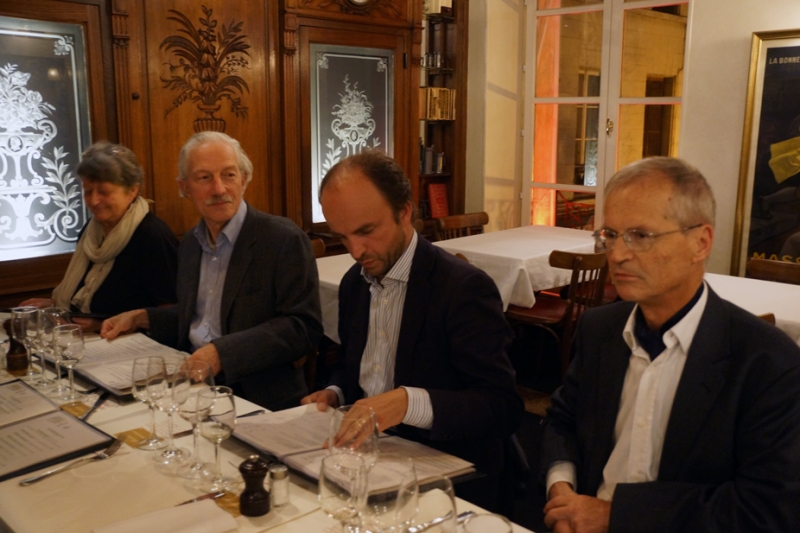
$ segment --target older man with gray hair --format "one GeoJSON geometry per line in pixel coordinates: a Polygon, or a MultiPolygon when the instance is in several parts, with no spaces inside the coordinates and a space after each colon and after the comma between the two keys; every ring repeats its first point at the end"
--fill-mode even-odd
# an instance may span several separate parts
{"type": "Polygon", "coordinates": [[[781,331],[719,297],[704,281],[704,263],[710,252],[714,234],[714,198],[705,178],[695,169],[677,158],[650,158],[621,169],[606,186],[603,225],[594,234],[598,247],[607,253],[611,279],[624,301],[587,311],[579,323],[573,347],[573,361],[546,417],[542,448],[542,464],[548,491],[545,523],[556,532],[755,532],[800,531],[800,348],[781,331]]]}
{"type": "Polygon", "coordinates": [[[307,236],[291,220],[258,212],[243,201],[243,193],[252,176],[252,164],[237,140],[222,133],[202,132],[191,137],[180,151],[178,183],[181,195],[191,200],[201,217],[199,224],[183,238],[179,248],[178,265],[177,306],[134,310],[105,321],[100,334],[109,339],[138,328],[145,329],[158,341],[192,353],[191,359],[209,362],[218,384],[231,385],[238,395],[273,410],[295,406],[307,392],[302,372],[294,363],[315,348],[322,335],[316,262],[307,236]]]}

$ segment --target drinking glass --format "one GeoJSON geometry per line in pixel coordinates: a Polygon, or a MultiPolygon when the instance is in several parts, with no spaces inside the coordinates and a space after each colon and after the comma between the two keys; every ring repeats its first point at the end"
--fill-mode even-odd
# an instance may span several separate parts
{"type": "Polygon", "coordinates": [[[177,448],[174,443],[173,415],[188,397],[188,391],[191,385],[191,374],[185,366],[186,356],[179,355],[163,356],[164,362],[164,372],[166,387],[166,392],[155,400],[156,407],[168,415],[168,445],[163,451],[154,457],[155,461],[163,464],[172,465],[183,462],[188,456],[188,450],[177,448]]]}
{"type": "Polygon", "coordinates": [[[494,514],[477,514],[471,516],[465,521],[464,528],[464,533],[512,533],[512,526],[509,520],[502,515],[494,514]]]}
{"type": "Polygon", "coordinates": [[[176,394],[185,395],[186,399],[179,404],[178,411],[180,416],[192,424],[193,432],[193,461],[180,467],[177,474],[184,478],[197,481],[204,478],[207,473],[207,465],[201,461],[199,451],[200,422],[208,415],[213,399],[208,395],[199,396],[199,392],[214,385],[213,375],[209,364],[201,361],[186,361],[182,366],[190,375],[189,388],[181,387],[176,390],[176,394]]]}
{"type": "Polygon", "coordinates": [[[361,513],[361,525],[363,530],[373,533],[379,533],[391,531],[404,531],[416,515],[418,499],[418,487],[414,464],[412,458],[393,453],[380,453],[372,468],[366,473],[366,497],[361,513]]]}
{"type": "Polygon", "coordinates": [[[137,448],[149,451],[157,450],[166,447],[166,442],[161,438],[157,436],[155,422],[155,411],[156,407],[151,393],[158,394],[154,384],[147,386],[156,379],[159,375],[163,376],[164,371],[164,358],[156,356],[148,356],[135,359],[133,363],[132,372],[132,393],[135,399],[148,405],[151,412],[151,434],[147,437],[136,444],[137,448]]]}
{"type": "Polygon", "coordinates": [[[340,407],[333,412],[329,430],[328,449],[331,454],[346,452],[361,455],[364,459],[368,471],[374,465],[379,453],[378,427],[375,413],[371,407],[358,404],[354,404],[340,407]]]}
{"type": "Polygon", "coordinates": [[[74,387],[74,382],[73,367],[83,358],[84,352],[84,345],[83,334],[80,326],[76,324],[66,324],[53,327],[53,343],[55,347],[55,359],[68,369],[69,385],[69,393],[61,399],[67,402],[79,401],[83,399],[84,394],[76,391],[74,387]]]}
{"type": "Polygon", "coordinates": [[[366,468],[363,458],[354,454],[336,454],[325,456],[322,461],[318,484],[319,491],[318,497],[321,507],[326,514],[341,523],[343,533],[350,529],[358,530],[358,514],[364,502],[364,493],[366,482],[366,468]]]}
{"type": "Polygon", "coordinates": [[[456,507],[453,487],[450,479],[445,476],[435,476],[419,486],[418,510],[414,520],[414,526],[423,527],[427,533],[456,533],[456,507]]]}
{"type": "Polygon", "coordinates": [[[69,389],[63,385],[61,369],[61,364],[55,353],[55,346],[53,340],[53,330],[56,326],[70,324],[69,310],[59,307],[48,307],[40,310],[39,320],[40,336],[40,342],[44,357],[48,356],[55,362],[55,386],[47,391],[47,395],[57,400],[62,400],[68,393],[69,389]]]}
{"type": "Polygon", "coordinates": [[[215,473],[208,482],[201,485],[202,490],[209,492],[223,491],[229,488],[233,480],[222,475],[221,463],[219,449],[221,442],[230,437],[235,427],[236,419],[236,414],[233,391],[228,387],[220,386],[213,386],[202,390],[198,393],[204,401],[211,400],[211,408],[205,419],[200,424],[202,436],[214,444],[215,448],[215,473]]]}
{"type": "Polygon", "coordinates": [[[37,376],[33,369],[31,359],[32,343],[34,338],[38,335],[37,328],[37,323],[38,307],[30,306],[12,308],[11,313],[12,335],[15,340],[23,344],[26,349],[28,364],[27,374],[20,379],[33,382],[37,376]]]}

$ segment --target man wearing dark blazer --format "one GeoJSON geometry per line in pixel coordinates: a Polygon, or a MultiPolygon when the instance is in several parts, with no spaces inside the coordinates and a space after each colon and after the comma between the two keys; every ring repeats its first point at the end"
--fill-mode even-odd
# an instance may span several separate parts
{"type": "Polygon", "coordinates": [[[107,338],[138,328],[149,329],[151,335],[160,342],[192,353],[189,359],[209,362],[218,384],[228,384],[240,396],[273,410],[294,406],[307,392],[301,369],[293,364],[315,348],[322,335],[316,262],[307,236],[290,220],[259,212],[245,203],[242,197],[252,175],[252,165],[237,141],[222,133],[205,132],[193,135],[180,151],[178,182],[182,195],[192,200],[202,218],[194,230],[185,235],[179,247],[177,306],[133,311],[109,319],[103,326],[102,335],[107,338]]]}
{"type": "Polygon", "coordinates": [[[603,226],[594,234],[599,248],[607,252],[611,278],[624,301],[585,312],[577,328],[573,349],[573,360],[562,387],[555,394],[546,420],[542,445],[542,464],[550,500],[545,508],[545,523],[556,532],[763,532],[800,531],[800,348],[781,331],[717,296],[703,280],[704,264],[713,242],[714,198],[706,181],[697,170],[677,159],[652,157],[621,169],[606,187],[603,226]]]}
{"type": "MultiPolygon", "coordinates": [[[[368,151],[341,161],[327,174],[320,187],[321,205],[327,221],[357,262],[343,278],[339,293],[339,334],[342,342],[338,367],[331,380],[332,387],[304,398],[303,403],[316,402],[321,409],[353,402],[373,407],[380,431],[393,427],[400,435],[469,460],[488,477],[472,497],[487,507],[495,507],[503,458],[503,439],[513,434],[521,420],[523,407],[514,385],[514,374],[505,351],[511,339],[497,288],[488,275],[417,236],[411,224],[413,209],[409,184],[397,162],[380,153],[368,151]]],[[[461,490],[459,496],[470,497],[461,490]]]]}

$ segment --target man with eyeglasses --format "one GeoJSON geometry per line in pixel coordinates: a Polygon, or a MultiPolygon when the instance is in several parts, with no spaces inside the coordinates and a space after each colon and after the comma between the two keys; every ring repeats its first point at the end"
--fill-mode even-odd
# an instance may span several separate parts
{"type": "Polygon", "coordinates": [[[623,301],[585,312],[574,339],[572,364],[546,418],[542,446],[542,464],[547,484],[546,525],[557,532],[755,532],[800,531],[800,348],[782,332],[717,296],[703,280],[705,263],[714,238],[714,197],[703,175],[681,160],[660,157],[643,160],[620,170],[606,186],[603,227],[594,233],[598,249],[607,252],[610,276],[623,301]]]}

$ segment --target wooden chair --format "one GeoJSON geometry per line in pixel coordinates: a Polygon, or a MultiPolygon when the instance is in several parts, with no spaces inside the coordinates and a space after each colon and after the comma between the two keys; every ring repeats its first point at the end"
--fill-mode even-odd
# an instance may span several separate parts
{"type": "Polygon", "coordinates": [[[423,219],[417,218],[413,221],[412,225],[417,232],[421,235],[423,234],[425,224],[423,219]]]}
{"type": "Polygon", "coordinates": [[[758,314],[758,318],[760,318],[770,324],[774,326],[776,325],[776,318],[774,314],[775,313],[767,313],[759,315],[758,314]]]}
{"type": "Polygon", "coordinates": [[[570,354],[575,322],[585,310],[602,304],[608,267],[605,253],[587,254],[573,253],[555,250],[551,253],[549,261],[551,267],[572,269],[572,276],[565,299],[553,294],[543,292],[538,295],[533,308],[527,308],[509,305],[506,314],[510,321],[543,328],[555,338],[558,344],[562,376],[566,373],[570,360],[570,354]]]}
{"type": "Polygon", "coordinates": [[[484,225],[488,224],[489,218],[487,212],[477,212],[474,213],[444,217],[436,219],[435,232],[435,237],[437,241],[484,233],[484,225]]]}
{"type": "Polygon", "coordinates": [[[800,264],[781,261],[762,259],[750,259],[747,264],[747,272],[750,278],[791,284],[800,285],[800,264]]]}
{"type": "Polygon", "coordinates": [[[311,239],[311,243],[313,252],[315,256],[315,258],[319,258],[324,257],[326,248],[324,241],[318,238],[316,239],[311,239]]]}

